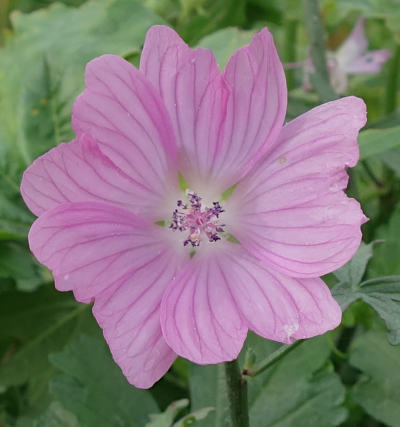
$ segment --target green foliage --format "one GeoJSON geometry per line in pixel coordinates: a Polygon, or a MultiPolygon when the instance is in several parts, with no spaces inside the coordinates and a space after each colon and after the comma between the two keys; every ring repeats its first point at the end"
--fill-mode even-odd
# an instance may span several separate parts
{"type": "MultiPolygon", "coordinates": [[[[308,341],[259,376],[249,379],[249,399],[250,421],[251,426],[260,427],[277,426],[281,427],[332,426],[338,425],[346,419],[346,411],[343,406],[345,390],[338,377],[333,371],[332,366],[328,360],[330,352],[330,348],[325,338],[321,337],[308,341]]],[[[216,404],[216,412],[211,414],[200,426],[227,427],[231,425],[229,421],[224,378],[224,374],[220,366],[212,366],[202,367],[194,365],[191,368],[191,392],[193,408],[216,404]]],[[[263,359],[279,347],[278,343],[270,342],[250,333],[247,342],[247,346],[252,347],[258,359],[263,359]]]]}
{"type": "Polygon", "coordinates": [[[192,413],[186,415],[178,421],[174,423],[176,416],[185,408],[189,405],[189,399],[183,399],[178,401],[171,403],[163,413],[159,414],[150,414],[150,422],[144,427],[164,427],[168,426],[177,427],[187,427],[193,424],[197,421],[206,418],[209,413],[214,409],[212,408],[203,408],[196,411],[192,413]]]}
{"type": "Polygon", "coordinates": [[[393,275],[400,275],[400,238],[399,240],[400,232],[400,203],[394,210],[388,223],[381,226],[377,231],[377,238],[382,239],[383,243],[376,245],[374,250],[375,254],[371,261],[370,266],[371,277],[393,275]]]}
{"type": "Polygon", "coordinates": [[[76,417],[70,412],[64,409],[59,402],[52,402],[48,409],[35,421],[32,421],[32,427],[81,427],[76,417]]]}
{"type": "Polygon", "coordinates": [[[51,392],[55,397],[65,408],[73,413],[81,425],[87,427],[100,427],[104,426],[127,427],[143,426],[150,413],[156,411],[157,407],[149,391],[136,389],[127,382],[119,368],[113,361],[109,351],[104,341],[84,335],[82,335],[69,343],[63,352],[50,354],[50,361],[62,373],[54,377],[50,385],[51,392]]]}
{"type": "Polygon", "coordinates": [[[78,331],[85,330],[98,332],[88,312],[88,306],[76,303],[71,295],[56,292],[52,287],[44,286],[32,293],[23,293],[16,291],[3,292],[0,299],[0,315],[1,333],[0,338],[6,343],[4,356],[0,365],[0,387],[20,386],[24,384],[28,385],[27,403],[28,408],[40,407],[48,402],[48,381],[54,373],[54,369],[48,361],[48,354],[62,348],[78,331]]]}
{"type": "Polygon", "coordinates": [[[362,244],[359,250],[350,262],[334,273],[340,281],[331,291],[343,310],[355,301],[360,299],[372,307],[379,315],[384,320],[389,331],[388,338],[389,342],[394,345],[400,344],[400,276],[389,276],[376,278],[361,282],[364,275],[368,262],[372,257],[372,244],[367,245],[362,244]]]}
{"type": "Polygon", "coordinates": [[[234,28],[227,28],[215,32],[205,37],[199,41],[198,45],[204,48],[211,49],[214,53],[221,68],[223,69],[231,56],[239,48],[249,44],[250,41],[255,32],[253,31],[245,31],[234,28]]]}
{"type": "Polygon", "coordinates": [[[360,158],[364,159],[375,156],[393,148],[400,147],[400,126],[390,127],[392,128],[382,129],[373,129],[362,131],[359,138],[360,152],[360,158]]]}
{"type": "Polygon", "coordinates": [[[350,363],[362,372],[362,375],[352,389],[351,394],[352,398],[368,413],[378,420],[382,421],[385,425],[395,427],[399,426],[400,412],[400,379],[397,374],[400,368],[400,347],[394,347],[387,343],[384,334],[375,331],[372,331],[360,336],[354,341],[350,354],[350,363]]]}
{"type": "Polygon", "coordinates": [[[15,242],[0,241],[0,278],[12,278],[14,279],[19,290],[28,291],[32,291],[42,284],[44,277],[44,269],[38,266],[33,257],[25,245],[21,245],[15,242]]]}

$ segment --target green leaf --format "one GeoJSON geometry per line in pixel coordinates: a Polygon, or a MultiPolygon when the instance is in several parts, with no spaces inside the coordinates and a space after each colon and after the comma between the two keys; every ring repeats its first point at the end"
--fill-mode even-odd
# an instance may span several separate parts
{"type": "Polygon", "coordinates": [[[179,412],[181,411],[189,405],[189,399],[181,399],[170,404],[165,411],[160,414],[150,414],[150,422],[147,423],[145,427],[187,427],[192,425],[198,421],[206,418],[207,416],[214,408],[210,407],[200,409],[196,411],[186,415],[176,422],[173,422],[179,412]]]}
{"type": "Polygon", "coordinates": [[[176,28],[178,32],[184,39],[190,43],[195,43],[204,36],[224,27],[242,25],[245,21],[245,10],[246,0],[180,0],[182,7],[180,14],[178,18],[176,28]]]}
{"type": "Polygon", "coordinates": [[[400,232],[400,204],[398,204],[391,215],[389,223],[379,227],[376,233],[377,238],[382,239],[384,242],[376,246],[374,250],[374,256],[371,261],[369,269],[372,276],[379,276],[400,275],[400,238],[399,240],[400,232]]]}
{"type": "Polygon", "coordinates": [[[174,420],[178,413],[189,405],[189,399],[181,399],[170,404],[165,411],[160,414],[149,414],[150,422],[146,423],[145,427],[170,427],[173,423],[174,420]]]}
{"type": "Polygon", "coordinates": [[[343,11],[356,10],[361,11],[363,16],[368,17],[380,18],[380,19],[384,18],[388,26],[397,39],[397,42],[400,42],[400,12],[398,0],[337,0],[338,5],[343,11]]]}
{"type": "Polygon", "coordinates": [[[203,408],[190,413],[185,416],[172,425],[174,426],[172,427],[188,427],[196,423],[197,425],[197,422],[206,418],[210,412],[211,412],[215,409],[212,407],[206,407],[208,408],[203,408]]]}
{"type": "Polygon", "coordinates": [[[389,332],[388,337],[389,342],[394,345],[400,344],[400,276],[391,276],[387,277],[376,278],[366,281],[355,287],[351,287],[345,283],[340,283],[332,289],[332,294],[341,306],[343,311],[353,302],[360,299],[372,307],[385,322],[389,332]]]}
{"type": "Polygon", "coordinates": [[[250,43],[251,39],[255,33],[255,31],[246,31],[235,28],[227,28],[215,32],[203,38],[198,42],[198,46],[205,48],[211,49],[214,53],[222,70],[230,58],[236,50],[250,43]]]}
{"type": "Polygon", "coordinates": [[[349,285],[354,286],[359,284],[364,276],[367,265],[373,254],[373,243],[367,244],[362,242],[359,249],[350,261],[342,267],[334,272],[335,276],[342,282],[348,283],[349,285]]]}
{"type": "Polygon", "coordinates": [[[43,270],[34,259],[28,248],[24,245],[14,242],[4,242],[0,241],[0,278],[10,278],[14,279],[19,290],[28,291],[33,291],[43,283],[44,279],[42,272],[43,270]]]}
{"type": "MultiPolygon", "coordinates": [[[[343,406],[345,390],[329,362],[330,348],[324,337],[318,337],[304,343],[263,373],[248,382],[250,425],[256,427],[278,426],[282,427],[337,426],[346,419],[346,412],[343,406]]],[[[191,370],[191,392],[193,408],[216,404],[216,413],[211,413],[205,424],[200,422],[198,426],[226,427],[230,426],[225,393],[224,377],[220,367],[212,366],[193,366],[191,370]]],[[[258,359],[263,359],[279,347],[277,343],[260,338],[253,334],[249,334],[246,346],[250,346],[256,352],[258,359]]],[[[246,349],[242,353],[242,359],[246,349]]]]}
{"type": "Polygon", "coordinates": [[[353,388],[351,395],[364,409],[370,415],[389,426],[398,427],[400,418],[400,378],[398,374],[400,370],[400,348],[391,346],[387,342],[383,333],[374,331],[371,331],[356,338],[352,345],[350,355],[350,364],[362,371],[363,375],[353,388]]]}
{"type": "Polygon", "coordinates": [[[93,58],[105,53],[112,53],[120,55],[131,55],[139,52],[147,29],[153,24],[160,23],[160,18],[141,4],[139,0],[100,0],[86,3],[78,8],[68,7],[59,3],[26,15],[15,11],[11,18],[14,30],[0,52],[0,239],[25,237],[34,218],[23,205],[18,191],[22,172],[34,159],[62,141],[68,141],[74,137],[70,121],[72,105],[75,98],[83,89],[85,64],[93,58]]]}
{"type": "Polygon", "coordinates": [[[26,239],[29,228],[35,218],[26,208],[19,193],[19,186],[18,186],[14,176],[10,175],[5,171],[2,172],[0,166],[0,240],[11,239],[26,239]]]}
{"type": "Polygon", "coordinates": [[[61,349],[78,330],[85,330],[97,332],[97,328],[89,312],[89,306],[76,303],[70,294],[65,294],[55,291],[52,286],[43,286],[35,292],[31,293],[12,291],[2,293],[0,300],[0,321],[1,327],[0,338],[8,341],[9,344],[5,355],[0,364],[0,386],[8,387],[28,383],[28,405],[33,406],[38,405],[42,407],[47,403],[48,381],[54,373],[54,369],[48,361],[48,353],[61,349]]]}
{"type": "Polygon", "coordinates": [[[197,410],[206,407],[215,407],[215,412],[211,413],[206,421],[197,422],[199,427],[226,427],[230,426],[229,418],[230,414],[228,404],[226,389],[224,368],[223,364],[202,366],[190,364],[190,385],[191,405],[192,409],[197,410]]]}
{"type": "Polygon", "coordinates": [[[6,145],[8,155],[22,168],[31,162],[35,157],[63,140],[71,138],[70,114],[73,100],[83,88],[85,64],[94,57],[107,53],[126,55],[140,52],[146,30],[152,25],[160,22],[160,18],[141,4],[139,0],[100,0],[86,3],[79,8],[67,7],[61,4],[54,4],[50,7],[27,15],[15,12],[12,16],[14,31],[0,51],[0,112],[2,119],[0,134],[0,143],[6,145]]]}
{"type": "Polygon", "coordinates": [[[143,426],[148,418],[148,414],[156,411],[157,407],[149,391],[137,389],[129,384],[119,368],[112,359],[108,348],[104,341],[86,335],[82,335],[67,345],[67,347],[63,352],[50,354],[50,362],[63,373],[56,376],[51,382],[51,391],[57,400],[61,401],[64,407],[75,415],[80,424],[86,427],[125,427],[143,426]]]}
{"type": "Polygon", "coordinates": [[[53,402],[50,406],[38,419],[33,422],[32,427],[81,427],[76,418],[72,413],[64,409],[59,402],[53,402]]]}
{"type": "Polygon", "coordinates": [[[361,132],[358,139],[360,148],[360,159],[363,160],[369,158],[367,157],[375,156],[393,148],[400,147],[400,126],[396,126],[391,128],[383,129],[372,129],[366,130],[361,132]]]}

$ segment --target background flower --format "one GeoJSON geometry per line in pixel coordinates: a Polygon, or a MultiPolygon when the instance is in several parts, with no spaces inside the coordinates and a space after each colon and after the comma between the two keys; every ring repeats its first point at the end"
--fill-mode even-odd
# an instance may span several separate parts
{"type": "MultiPolygon", "coordinates": [[[[364,26],[365,22],[365,18],[359,18],[356,24],[348,37],[339,47],[335,52],[327,51],[327,64],[332,86],[337,92],[341,94],[345,93],[348,87],[348,76],[360,74],[374,74],[380,72],[383,65],[392,55],[391,51],[387,49],[383,49],[368,51],[368,41],[365,35],[364,26]]],[[[304,68],[304,78],[303,85],[306,90],[310,90],[312,86],[310,80],[310,75],[315,71],[311,59],[307,59],[304,68]]]]}

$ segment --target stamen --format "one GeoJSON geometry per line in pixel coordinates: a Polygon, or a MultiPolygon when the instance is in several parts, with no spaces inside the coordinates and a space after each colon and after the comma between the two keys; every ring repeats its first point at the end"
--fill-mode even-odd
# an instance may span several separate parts
{"type": "Polygon", "coordinates": [[[169,228],[175,231],[188,231],[188,236],[183,243],[185,247],[190,244],[193,247],[198,247],[204,234],[210,242],[215,242],[222,239],[218,233],[225,233],[225,224],[220,224],[218,220],[220,215],[225,211],[218,201],[214,202],[212,208],[205,207],[202,211],[201,197],[197,193],[187,190],[186,195],[188,199],[188,203],[184,203],[181,199],[176,202],[179,209],[174,209],[172,216],[172,220],[169,228]]]}

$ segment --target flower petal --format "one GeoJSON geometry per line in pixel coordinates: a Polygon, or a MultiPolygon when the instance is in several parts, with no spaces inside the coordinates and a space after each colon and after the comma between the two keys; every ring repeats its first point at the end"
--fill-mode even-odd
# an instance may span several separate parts
{"type": "Polygon", "coordinates": [[[168,345],[179,355],[199,364],[217,363],[235,359],[240,351],[247,333],[247,328],[243,322],[230,289],[231,285],[224,275],[224,270],[221,266],[221,260],[219,256],[203,256],[198,252],[170,284],[164,295],[161,306],[161,325],[164,337],[168,345]]]}
{"type": "Polygon", "coordinates": [[[180,265],[179,258],[171,251],[164,251],[141,265],[130,275],[119,282],[115,288],[108,290],[96,297],[93,312],[103,331],[105,337],[109,345],[115,361],[121,368],[128,381],[137,387],[144,388],[150,387],[165,374],[177,356],[166,343],[161,331],[160,320],[160,304],[162,296],[168,284],[176,274],[180,265]]]}
{"type": "Polygon", "coordinates": [[[349,36],[336,52],[334,54],[339,68],[344,72],[350,74],[366,74],[379,72],[383,64],[391,57],[392,53],[390,50],[376,50],[367,52],[368,42],[365,36],[364,29],[364,18],[360,18],[349,36]]]}
{"type": "Polygon", "coordinates": [[[115,360],[119,364],[128,380],[137,387],[148,388],[163,375],[177,356],[167,345],[162,335],[159,317],[159,310],[162,296],[167,286],[188,257],[183,247],[173,247],[163,234],[164,230],[138,217],[130,212],[105,204],[89,202],[90,203],[65,203],[45,212],[34,222],[29,235],[30,248],[39,261],[51,269],[54,276],[57,289],[63,291],[72,290],[77,300],[84,302],[95,300],[93,312],[103,330],[115,360]]]}
{"type": "Polygon", "coordinates": [[[344,168],[354,166],[358,159],[357,135],[359,130],[366,122],[365,106],[362,100],[354,97],[347,97],[315,108],[292,121],[284,127],[277,146],[237,187],[226,205],[226,211],[235,213],[225,221],[231,233],[255,256],[266,261],[268,265],[291,277],[317,277],[337,269],[351,258],[358,247],[361,239],[360,225],[366,220],[357,201],[347,198],[342,190],[346,187],[348,178],[344,168]]]}
{"type": "Polygon", "coordinates": [[[89,62],[86,68],[86,89],[77,99],[74,105],[72,120],[75,131],[78,135],[83,132],[90,134],[98,141],[101,151],[129,176],[158,195],[163,198],[172,179],[176,180],[177,174],[176,164],[177,158],[177,150],[173,131],[170,119],[161,100],[151,85],[135,67],[120,57],[112,55],[104,55],[89,62]]]}
{"type": "Polygon", "coordinates": [[[224,137],[216,160],[213,164],[214,172],[212,179],[219,179],[233,168],[241,170],[241,178],[276,141],[282,128],[286,113],[287,99],[287,90],[285,76],[282,65],[276,50],[272,36],[266,28],[254,36],[249,46],[239,49],[232,57],[227,64],[224,76],[232,92],[228,102],[224,137]]]}
{"type": "Polygon", "coordinates": [[[300,279],[291,278],[267,267],[263,262],[246,253],[239,245],[232,245],[230,249],[225,251],[223,262],[224,275],[230,284],[230,288],[239,309],[249,328],[265,338],[289,344],[295,339],[309,338],[321,334],[338,326],[341,320],[341,309],[331,295],[329,289],[320,278],[300,279]]]}
{"type": "Polygon", "coordinates": [[[38,216],[44,212],[62,203],[71,202],[92,201],[103,202],[128,209],[146,216],[159,219],[156,213],[159,201],[150,189],[133,180],[122,171],[106,156],[100,150],[95,140],[89,135],[82,134],[75,140],[69,143],[62,143],[37,159],[24,173],[21,185],[21,192],[25,202],[32,212],[38,216]]]}
{"type": "Polygon", "coordinates": [[[335,53],[335,56],[339,64],[340,68],[344,69],[356,59],[363,55],[367,49],[368,45],[368,42],[365,36],[364,29],[364,18],[360,18],[357,22],[353,29],[348,37],[335,53]]]}
{"type": "Polygon", "coordinates": [[[190,183],[198,192],[202,182],[206,188],[211,183],[216,192],[221,191],[234,184],[275,141],[283,122],[286,109],[286,87],[284,73],[275,48],[272,37],[266,29],[255,36],[250,45],[239,50],[230,60],[223,75],[221,75],[212,52],[205,49],[191,50],[174,31],[166,27],[156,26],[148,31],[141,61],[141,69],[156,88],[163,99],[172,119],[179,144],[182,149],[182,155],[180,159],[180,169],[190,183]]]}
{"type": "Polygon", "coordinates": [[[50,269],[54,275],[56,288],[61,291],[73,290],[76,298],[80,301],[87,302],[108,288],[115,287],[118,281],[129,276],[140,265],[167,250],[173,251],[178,258],[173,246],[168,244],[163,233],[169,233],[161,227],[152,224],[138,217],[132,213],[109,205],[91,202],[81,203],[65,203],[43,213],[34,223],[29,234],[29,242],[31,250],[39,261],[50,269]]]}
{"type": "Polygon", "coordinates": [[[392,56],[392,52],[389,50],[385,50],[376,50],[368,52],[364,55],[356,59],[346,66],[346,72],[350,74],[363,74],[378,73],[381,69],[384,63],[392,56]]]}

